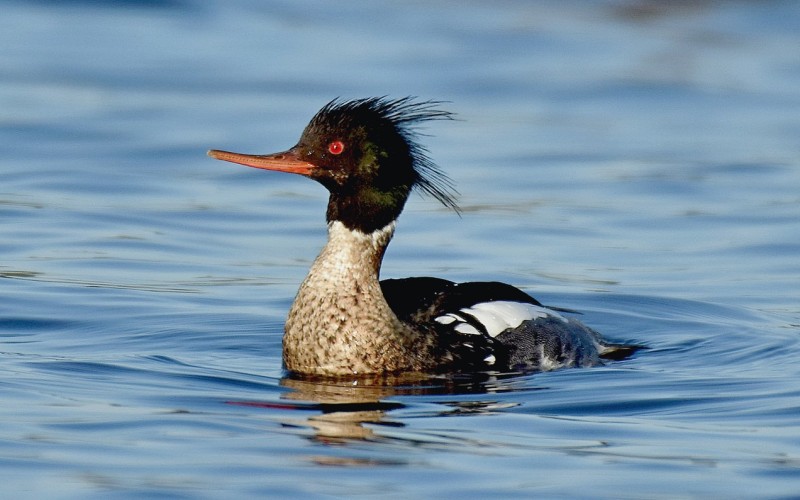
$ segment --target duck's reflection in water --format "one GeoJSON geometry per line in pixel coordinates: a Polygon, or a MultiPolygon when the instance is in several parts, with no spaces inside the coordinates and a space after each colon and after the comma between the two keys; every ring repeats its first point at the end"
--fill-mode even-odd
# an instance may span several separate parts
{"type": "Polygon", "coordinates": [[[385,399],[397,396],[450,396],[470,394],[485,394],[487,398],[463,400],[451,397],[439,398],[430,402],[436,404],[436,408],[426,414],[430,416],[484,414],[517,405],[513,403],[502,402],[488,396],[513,390],[513,379],[507,379],[507,383],[503,383],[501,377],[487,377],[478,380],[474,378],[459,380],[451,378],[424,379],[420,377],[389,380],[382,379],[380,384],[362,380],[311,380],[289,377],[281,379],[281,385],[292,390],[283,395],[281,399],[299,402],[298,409],[314,410],[314,414],[303,419],[294,418],[282,420],[283,425],[315,429],[313,440],[330,445],[341,444],[354,440],[372,441],[393,439],[380,432],[381,428],[402,428],[406,425],[390,417],[391,412],[409,408],[405,403],[385,399]]]}

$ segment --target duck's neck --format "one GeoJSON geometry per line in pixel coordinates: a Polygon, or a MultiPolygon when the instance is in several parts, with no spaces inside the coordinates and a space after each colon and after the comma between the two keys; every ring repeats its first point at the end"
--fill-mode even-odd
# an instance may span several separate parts
{"type": "Polygon", "coordinates": [[[283,342],[283,358],[286,369],[300,373],[339,376],[425,369],[424,337],[399,321],[385,300],[379,282],[380,267],[385,250],[394,233],[395,222],[368,234],[348,228],[338,220],[328,224],[328,241],[315,261],[300,288],[288,315],[283,342]]]}

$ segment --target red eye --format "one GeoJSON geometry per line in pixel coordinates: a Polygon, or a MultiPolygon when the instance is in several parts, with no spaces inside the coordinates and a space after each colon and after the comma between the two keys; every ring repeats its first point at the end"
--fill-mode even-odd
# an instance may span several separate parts
{"type": "Polygon", "coordinates": [[[339,155],[340,154],[344,151],[345,147],[343,142],[338,140],[331,142],[328,146],[328,150],[331,154],[335,155],[339,155]]]}

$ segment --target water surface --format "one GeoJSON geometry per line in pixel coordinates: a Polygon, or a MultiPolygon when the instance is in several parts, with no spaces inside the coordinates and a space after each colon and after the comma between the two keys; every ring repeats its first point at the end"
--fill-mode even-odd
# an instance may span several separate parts
{"type": "Polygon", "coordinates": [[[794,2],[707,2],[669,6],[648,2],[530,4],[526,2],[241,2],[141,1],[4,2],[0,30],[0,399],[0,478],[14,497],[415,497],[679,497],[796,496],[800,483],[800,286],[800,61],[800,10],[794,2]],[[581,319],[614,340],[644,343],[651,348],[633,359],[592,369],[389,387],[305,383],[285,378],[280,365],[280,339],[285,315],[300,281],[324,240],[324,190],[310,181],[214,162],[203,155],[209,147],[264,154],[292,146],[311,115],[332,97],[362,97],[415,95],[447,101],[460,120],[429,125],[424,140],[434,158],[459,184],[462,218],[426,198],[412,196],[386,257],[383,276],[433,275],[455,280],[499,279],[527,289],[543,302],[582,311],[581,319]]]}

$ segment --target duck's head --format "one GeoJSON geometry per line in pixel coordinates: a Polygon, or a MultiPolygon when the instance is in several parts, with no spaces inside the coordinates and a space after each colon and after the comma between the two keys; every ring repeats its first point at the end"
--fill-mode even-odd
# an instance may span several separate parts
{"type": "Polygon", "coordinates": [[[382,97],[346,101],[334,100],[325,105],[310,121],[296,146],[284,152],[265,155],[249,155],[216,150],[208,151],[211,157],[257,168],[301,174],[319,182],[329,190],[330,196],[327,211],[327,221],[339,221],[349,228],[368,233],[385,226],[398,217],[413,187],[417,187],[434,197],[446,206],[458,210],[451,181],[428,157],[424,148],[417,143],[414,126],[424,121],[451,118],[451,113],[436,108],[439,102],[431,101],[418,102],[411,98],[390,99],[382,97]]]}

